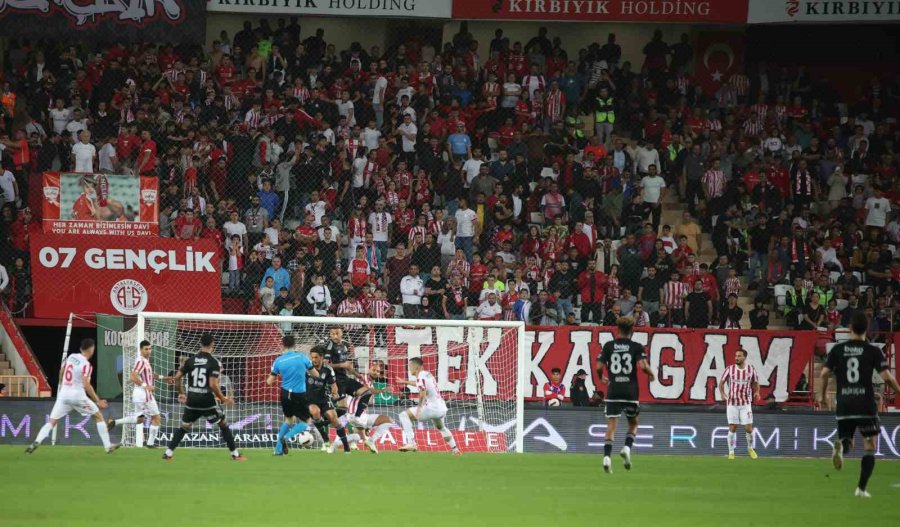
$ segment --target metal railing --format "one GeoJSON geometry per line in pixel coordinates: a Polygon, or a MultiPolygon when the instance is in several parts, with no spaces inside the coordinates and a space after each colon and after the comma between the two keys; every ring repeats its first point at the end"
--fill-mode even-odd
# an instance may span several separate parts
{"type": "Polygon", "coordinates": [[[4,397],[38,397],[39,393],[38,386],[38,381],[35,376],[27,375],[0,375],[0,383],[5,385],[4,397]]]}

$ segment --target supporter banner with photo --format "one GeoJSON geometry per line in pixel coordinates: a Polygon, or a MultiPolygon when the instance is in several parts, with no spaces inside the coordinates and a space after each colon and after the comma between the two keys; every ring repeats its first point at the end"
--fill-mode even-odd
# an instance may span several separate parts
{"type": "Polygon", "coordinates": [[[156,236],[158,232],[158,179],[153,177],[138,177],[122,175],[47,172],[43,174],[42,215],[44,232],[56,234],[81,234],[127,236],[156,236]]]}
{"type": "Polygon", "coordinates": [[[694,63],[694,78],[697,84],[702,87],[705,95],[713,96],[725,82],[729,82],[733,75],[745,73],[744,58],[746,36],[745,32],[709,31],[702,31],[697,34],[694,63]]]}
{"type": "Polygon", "coordinates": [[[104,0],[0,0],[0,34],[7,37],[40,40],[50,39],[69,42],[110,43],[119,42],[156,42],[201,44],[205,42],[206,24],[206,0],[121,0],[112,2],[104,0]]]}
{"type": "Polygon", "coordinates": [[[748,20],[749,24],[766,23],[822,23],[845,22],[876,22],[883,23],[900,20],[900,4],[894,1],[872,0],[752,0],[749,5],[748,20]]]}
{"type": "Polygon", "coordinates": [[[133,315],[143,311],[158,311],[220,313],[222,308],[219,248],[213,240],[202,239],[189,242],[157,237],[126,237],[75,235],[61,235],[45,233],[31,237],[32,274],[35,318],[67,318],[70,312],[133,315]]]}
{"type": "MultiPolygon", "coordinates": [[[[719,401],[717,383],[725,368],[733,363],[735,351],[741,347],[748,352],[747,360],[760,374],[761,398],[772,396],[778,401],[785,401],[812,359],[818,334],[814,331],[701,330],[697,329],[649,329],[635,332],[633,339],[646,347],[647,359],[658,379],[651,383],[643,372],[639,373],[641,398],[645,402],[700,404],[713,404],[719,401]]],[[[562,382],[568,387],[579,370],[590,373],[585,383],[588,393],[593,394],[595,389],[605,392],[596,371],[596,360],[604,343],[614,339],[612,328],[554,327],[529,327],[526,333],[526,343],[531,345],[531,361],[526,367],[526,399],[535,400],[541,398],[543,384],[548,382],[552,368],[560,368],[563,373],[562,382]]]]}
{"type": "Polygon", "coordinates": [[[451,18],[451,0],[209,0],[207,10],[211,12],[301,15],[346,16],[363,17],[405,17],[428,18],[451,18]]]}
{"type": "Polygon", "coordinates": [[[516,20],[601,21],[672,22],[746,24],[749,0],[453,0],[453,18],[470,19],[516,20]]]}

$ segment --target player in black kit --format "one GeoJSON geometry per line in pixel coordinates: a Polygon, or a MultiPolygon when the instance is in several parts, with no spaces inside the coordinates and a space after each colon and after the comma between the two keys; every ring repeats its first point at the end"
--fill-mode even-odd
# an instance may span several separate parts
{"type": "Polygon", "coordinates": [[[223,394],[219,384],[219,378],[222,368],[220,363],[212,354],[214,350],[213,336],[208,333],[203,333],[200,340],[201,348],[198,354],[188,359],[172,378],[166,380],[178,387],[178,401],[186,406],[182,418],[182,426],[176,429],[166,451],[163,455],[163,460],[172,460],[174,451],[196,421],[204,417],[211,424],[217,424],[234,461],[243,461],[247,459],[239,453],[232,433],[227,424],[224,413],[219,407],[217,401],[229,407],[235,403],[232,399],[223,394]],[[187,395],[183,392],[187,384],[187,395]],[[183,378],[187,379],[185,383],[181,383],[183,378]]]}
{"type": "Polygon", "coordinates": [[[329,338],[324,344],[326,355],[334,372],[339,394],[360,398],[353,416],[348,416],[351,424],[356,427],[355,421],[366,412],[373,393],[371,389],[358,381],[359,375],[356,371],[351,358],[349,346],[343,338],[343,329],[339,326],[332,326],[329,331],[329,338]]]}
{"type": "Polygon", "coordinates": [[[858,486],[854,495],[858,497],[871,497],[866,488],[875,464],[875,439],[880,431],[878,408],[873,385],[873,372],[878,372],[882,378],[896,393],[900,393],[900,385],[890,372],[884,355],[879,348],[865,341],[868,321],[864,313],[856,312],[851,319],[849,340],[834,345],[827,356],[826,366],[822,369],[817,401],[820,405],[824,404],[828,383],[833,372],[837,382],[836,405],[836,417],[838,425],[838,440],[833,443],[833,462],[836,469],[841,469],[843,465],[843,454],[851,449],[855,430],[859,430],[864,440],[864,449],[858,486]]]}
{"type": "Polygon", "coordinates": [[[631,458],[630,449],[634,442],[635,434],[638,426],[639,400],[638,368],[644,371],[652,381],[656,378],[646,360],[643,346],[631,340],[634,322],[630,316],[617,318],[618,338],[605,344],[598,358],[597,370],[600,377],[608,382],[608,390],[605,402],[605,411],[607,419],[607,427],[603,462],[604,472],[611,473],[611,456],[618,418],[624,413],[629,425],[624,446],[620,452],[626,471],[631,469],[631,458]],[[604,366],[609,374],[606,379],[603,375],[604,366]]]}
{"type": "Polygon", "coordinates": [[[317,429],[322,437],[323,441],[328,442],[328,434],[327,430],[328,422],[334,428],[343,445],[345,452],[350,452],[350,446],[346,436],[346,430],[340,423],[333,400],[339,396],[335,372],[331,367],[325,364],[324,358],[326,354],[325,346],[321,345],[311,348],[310,355],[313,365],[318,370],[319,376],[307,376],[307,400],[309,404],[309,412],[317,429]]]}

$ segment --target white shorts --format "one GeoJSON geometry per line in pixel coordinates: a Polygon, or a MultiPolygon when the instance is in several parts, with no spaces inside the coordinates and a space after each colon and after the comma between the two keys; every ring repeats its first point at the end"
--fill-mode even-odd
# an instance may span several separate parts
{"type": "Polygon", "coordinates": [[[343,415],[339,419],[341,424],[346,427],[348,423],[356,428],[362,428],[369,429],[374,428],[375,422],[379,416],[365,411],[360,417],[358,417],[348,414],[343,415]]]}
{"type": "Polygon", "coordinates": [[[135,406],[134,415],[149,417],[160,415],[160,412],[156,400],[144,389],[140,387],[134,387],[132,395],[132,401],[135,406]]]}
{"type": "MultiPolygon", "coordinates": [[[[448,411],[446,407],[432,406],[426,405],[421,408],[416,419],[418,421],[425,421],[439,419],[443,419],[448,411]]],[[[409,410],[413,416],[416,416],[416,409],[414,407],[409,410]]]]}
{"type": "Polygon", "coordinates": [[[753,421],[752,405],[728,405],[726,410],[727,418],[728,425],[752,425],[753,421]]]}
{"type": "Polygon", "coordinates": [[[98,406],[89,398],[84,394],[75,394],[71,395],[61,394],[57,397],[49,418],[56,420],[61,419],[74,410],[83,416],[90,416],[99,412],[98,406]]]}

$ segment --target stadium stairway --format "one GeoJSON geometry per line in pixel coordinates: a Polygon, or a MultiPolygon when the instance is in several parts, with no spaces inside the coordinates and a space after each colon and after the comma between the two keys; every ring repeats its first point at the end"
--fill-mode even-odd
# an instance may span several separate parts
{"type": "MultiPolygon", "coordinates": [[[[664,199],[660,225],[670,225],[673,229],[681,221],[683,212],[687,209],[687,204],[681,201],[675,192],[669,192],[664,199]]],[[[753,300],[757,292],[748,290],[745,282],[741,295],[738,299],[738,305],[742,308],[744,313],[741,323],[741,328],[751,328],[749,313],[754,307],[753,300]]],[[[716,261],[717,255],[712,243],[710,234],[704,231],[701,236],[702,249],[698,255],[700,263],[712,263],[716,261]]],[[[790,329],[785,323],[784,319],[777,316],[774,309],[769,309],[769,329],[790,329]]]]}

